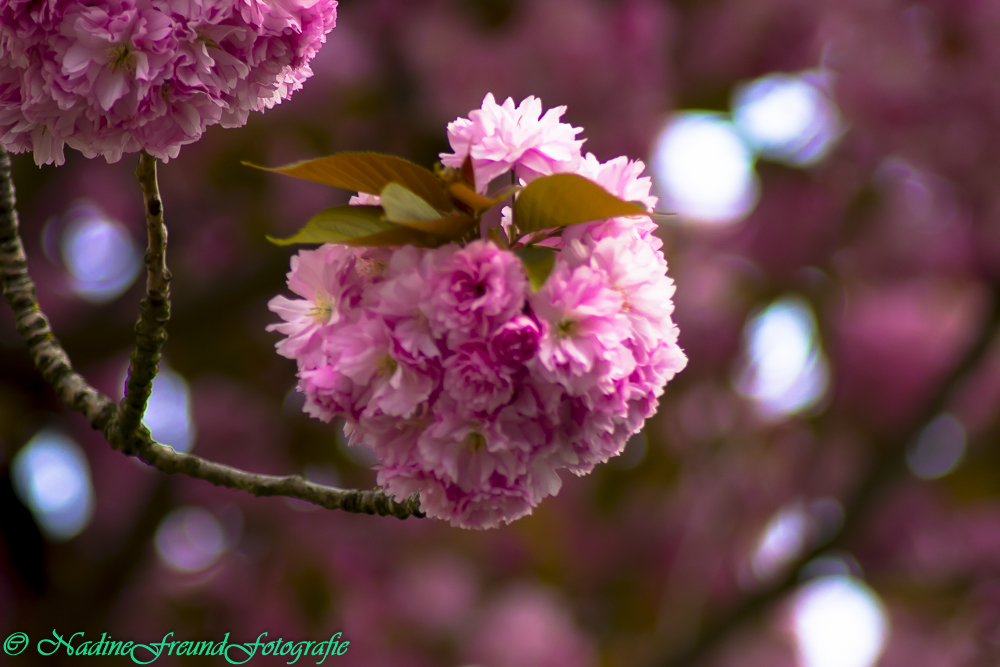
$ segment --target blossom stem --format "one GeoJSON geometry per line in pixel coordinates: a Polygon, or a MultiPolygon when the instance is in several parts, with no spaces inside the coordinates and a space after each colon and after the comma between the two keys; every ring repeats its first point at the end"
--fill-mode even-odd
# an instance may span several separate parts
{"type": "MultiPolygon", "coordinates": [[[[98,391],[73,369],[67,354],[53,334],[48,320],[38,304],[35,286],[28,273],[27,262],[19,232],[9,154],[0,146],[0,283],[6,300],[14,312],[16,328],[25,341],[34,364],[62,401],[87,418],[94,429],[102,432],[113,446],[122,430],[119,424],[122,413],[112,400],[98,391]]],[[[415,495],[402,502],[397,502],[379,490],[349,490],[314,484],[297,475],[285,476],[260,475],[205,460],[198,456],[178,452],[153,440],[146,428],[140,426],[131,435],[136,457],[167,474],[182,474],[228,488],[245,491],[256,496],[285,496],[310,502],[328,509],[401,518],[425,516],[419,509],[419,497],[415,495]]],[[[147,253],[147,266],[164,267],[165,232],[160,254],[147,253]]],[[[166,287],[158,270],[153,284],[155,288],[166,287]]],[[[147,213],[156,211],[147,195],[147,213]]]]}
{"type": "Polygon", "coordinates": [[[167,337],[166,326],[170,316],[169,286],[171,275],[166,265],[167,230],[163,220],[163,208],[158,189],[156,159],[143,150],[136,172],[143,194],[148,240],[145,261],[147,272],[147,293],[140,305],[140,315],[135,326],[136,346],[131,356],[126,385],[116,436],[118,448],[130,455],[137,453],[141,444],[138,434],[152,388],[152,383],[158,371],[162,346],[167,337]]]}
{"type": "MultiPolygon", "coordinates": [[[[521,235],[517,225],[517,220],[514,219],[514,206],[517,193],[516,191],[512,191],[510,197],[511,219],[512,223],[510,229],[509,247],[513,248],[519,242],[521,235]]],[[[515,187],[518,185],[515,171],[512,166],[510,171],[511,177],[511,186],[515,187]]]]}

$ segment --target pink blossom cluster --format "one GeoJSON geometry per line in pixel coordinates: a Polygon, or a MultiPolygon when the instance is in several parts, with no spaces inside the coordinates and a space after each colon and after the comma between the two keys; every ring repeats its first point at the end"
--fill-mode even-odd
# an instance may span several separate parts
{"type": "MultiPolygon", "coordinates": [[[[299,298],[274,297],[269,306],[284,321],[271,327],[287,336],[276,345],[279,353],[298,362],[299,390],[306,394],[305,412],[322,420],[345,419],[349,443],[369,445],[381,461],[377,482],[398,500],[420,492],[422,511],[461,527],[487,529],[526,515],[544,498],[559,492],[561,468],[582,476],[622,451],[627,441],[655,411],[665,383],[687,364],[671,318],[673,285],[650,218],[617,218],[569,227],[558,242],[555,265],[543,287],[533,293],[520,258],[487,240],[430,249],[412,247],[360,249],[331,244],[293,256],[288,285],[299,298]]],[[[442,156],[445,164],[460,162],[470,151],[479,184],[511,170],[527,181],[542,174],[572,171],[593,179],[617,197],[654,203],[642,163],[620,158],[601,164],[593,155],[581,156],[577,130],[557,121],[563,108],[540,117],[541,104],[530,97],[516,110],[510,100],[500,107],[488,95],[481,110],[450,125],[449,134],[455,154],[442,156]]]]}
{"type": "Polygon", "coordinates": [[[5,0],[0,7],[0,144],[14,152],[33,150],[37,164],[63,164],[65,144],[91,157],[101,155],[113,163],[124,153],[145,150],[162,161],[177,156],[181,146],[197,140],[208,126],[238,127],[246,123],[250,111],[262,111],[289,97],[313,73],[308,65],[336,23],[336,0],[5,0]]]}

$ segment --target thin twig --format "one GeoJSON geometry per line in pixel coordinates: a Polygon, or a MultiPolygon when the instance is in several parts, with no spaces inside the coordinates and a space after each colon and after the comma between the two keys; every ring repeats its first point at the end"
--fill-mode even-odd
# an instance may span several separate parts
{"type": "Polygon", "coordinates": [[[197,456],[177,452],[171,448],[149,440],[145,443],[138,455],[141,460],[163,472],[174,474],[178,473],[206,481],[219,486],[246,491],[258,497],[273,496],[287,496],[307,501],[332,510],[342,510],[354,513],[375,514],[403,519],[410,516],[423,517],[423,513],[419,511],[419,496],[415,494],[403,502],[398,502],[385,495],[381,490],[344,490],[313,483],[297,475],[285,476],[275,476],[255,474],[205,460],[197,456]]]}
{"type": "Polygon", "coordinates": [[[844,504],[844,519],[841,530],[835,537],[820,544],[815,544],[786,568],[784,576],[771,584],[768,588],[746,597],[734,608],[706,626],[692,644],[652,663],[656,667],[688,667],[697,664],[712,653],[727,638],[749,621],[755,618],[799,585],[798,573],[802,566],[831,549],[845,547],[861,527],[867,512],[886,489],[905,472],[904,456],[907,445],[915,439],[930,420],[945,410],[957,386],[984,357],[1000,333],[1000,285],[993,285],[991,312],[963,356],[942,381],[913,424],[890,443],[880,450],[880,454],[844,504]]]}
{"type": "MultiPolygon", "coordinates": [[[[25,341],[35,365],[62,401],[81,414],[113,444],[118,437],[121,412],[112,400],[95,389],[72,368],[69,358],[52,332],[48,321],[38,304],[35,286],[27,272],[27,262],[19,233],[9,154],[0,146],[0,280],[5,298],[14,312],[17,330],[25,341]]],[[[153,440],[146,428],[140,426],[132,433],[132,445],[137,456],[146,463],[168,474],[182,474],[228,488],[245,491],[259,497],[282,496],[300,499],[330,509],[400,518],[423,517],[416,494],[402,502],[397,502],[379,490],[348,490],[314,484],[297,475],[282,477],[256,474],[208,461],[194,455],[178,452],[153,440]]],[[[147,254],[147,268],[152,254],[154,266],[162,267],[165,272],[154,279],[153,287],[165,295],[169,275],[163,262],[166,235],[164,230],[160,250],[147,254]]],[[[156,363],[144,358],[137,363],[147,368],[156,363]]],[[[147,213],[157,209],[151,207],[147,195],[147,213]]],[[[155,315],[156,303],[150,305],[155,315]]],[[[151,237],[150,248],[156,247],[151,237]]]]}
{"type": "Polygon", "coordinates": [[[142,420],[152,389],[152,383],[158,371],[162,346],[167,337],[166,326],[170,316],[169,286],[171,275],[166,265],[167,230],[163,220],[163,208],[158,189],[156,159],[143,150],[136,173],[143,193],[148,242],[145,258],[147,274],[147,293],[140,305],[140,316],[135,326],[136,346],[131,356],[124,397],[121,403],[121,411],[116,434],[118,448],[130,455],[137,453],[141,440],[139,436],[142,420]]]}

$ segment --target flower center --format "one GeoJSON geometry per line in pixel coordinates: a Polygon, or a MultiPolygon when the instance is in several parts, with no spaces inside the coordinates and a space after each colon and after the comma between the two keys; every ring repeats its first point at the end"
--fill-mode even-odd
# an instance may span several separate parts
{"type": "Polygon", "coordinates": [[[387,268],[387,263],[366,258],[358,258],[356,261],[356,272],[363,277],[369,278],[373,278],[381,276],[387,268]]]}
{"type": "Polygon", "coordinates": [[[486,441],[484,436],[477,432],[471,432],[466,436],[464,445],[467,450],[474,453],[482,451],[486,448],[486,441]]]}
{"type": "Polygon", "coordinates": [[[629,301],[629,292],[626,288],[615,286],[616,291],[620,294],[622,301],[621,308],[623,312],[627,312],[631,309],[631,305],[629,301]]]}
{"type": "Polygon", "coordinates": [[[135,69],[135,60],[132,54],[132,48],[130,44],[122,42],[109,48],[108,55],[110,60],[109,65],[112,71],[116,71],[121,68],[130,73],[134,73],[135,69]]]}
{"type": "Polygon", "coordinates": [[[562,338],[571,337],[575,335],[578,330],[578,322],[567,319],[560,322],[557,327],[557,337],[562,338]]]}
{"type": "Polygon", "coordinates": [[[383,377],[392,375],[398,366],[397,362],[390,356],[386,355],[379,365],[378,370],[378,376],[383,377]]]}
{"type": "Polygon", "coordinates": [[[475,277],[467,275],[461,275],[453,284],[452,290],[458,303],[477,300],[486,294],[487,288],[475,277]]]}
{"type": "Polygon", "coordinates": [[[321,298],[317,298],[309,312],[309,314],[317,324],[323,324],[328,322],[333,312],[333,305],[330,301],[321,298]]]}
{"type": "Polygon", "coordinates": [[[203,43],[209,48],[214,48],[218,49],[219,47],[217,43],[209,37],[200,31],[198,33],[198,41],[203,43]]]}

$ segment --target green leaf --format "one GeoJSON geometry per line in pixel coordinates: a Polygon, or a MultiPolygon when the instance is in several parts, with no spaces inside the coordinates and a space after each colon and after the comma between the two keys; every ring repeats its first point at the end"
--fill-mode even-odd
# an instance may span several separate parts
{"type": "Polygon", "coordinates": [[[399,157],[375,153],[340,153],[318,159],[308,160],[276,168],[261,167],[244,161],[245,165],[317,182],[352,191],[379,194],[389,183],[395,182],[408,189],[437,209],[450,211],[451,205],[450,198],[439,180],[431,171],[399,157]]]}
{"type": "Polygon", "coordinates": [[[450,240],[461,238],[477,227],[478,223],[473,217],[463,214],[454,214],[431,220],[424,221],[410,220],[401,220],[397,221],[399,225],[412,229],[435,235],[450,240]]]}
{"type": "Polygon", "coordinates": [[[341,243],[352,246],[391,246],[412,245],[422,247],[437,247],[447,242],[433,235],[427,234],[417,230],[405,227],[398,226],[393,229],[341,243]]]}
{"type": "Polygon", "coordinates": [[[392,245],[436,245],[436,239],[420,231],[399,226],[384,220],[382,208],[375,206],[339,206],[322,211],[315,216],[296,234],[286,239],[266,238],[277,245],[287,245],[301,243],[315,244],[332,243],[359,246],[392,245]]]}
{"type": "Polygon", "coordinates": [[[491,200],[494,204],[499,203],[516,194],[523,190],[525,186],[515,185],[510,185],[502,188],[493,194],[491,200]]]}
{"type": "Polygon", "coordinates": [[[486,230],[487,238],[493,241],[496,245],[508,251],[510,248],[506,233],[505,231],[498,227],[491,227],[486,230]]]}
{"type": "Polygon", "coordinates": [[[476,192],[470,187],[463,183],[455,183],[450,185],[448,189],[453,199],[467,206],[477,214],[481,213],[492,208],[521,189],[519,186],[509,186],[501,190],[492,197],[487,197],[476,192]]]}
{"type": "Polygon", "coordinates": [[[518,230],[522,233],[567,226],[580,223],[622,216],[647,215],[646,208],[641,204],[622,200],[612,195],[599,185],[583,177],[573,174],[557,174],[536,179],[526,186],[515,200],[513,208],[513,220],[518,230]]]}
{"type": "Polygon", "coordinates": [[[486,210],[492,207],[495,203],[490,199],[478,193],[463,182],[458,182],[450,185],[448,189],[452,197],[457,201],[467,206],[472,210],[478,213],[486,210]]]}
{"type": "Polygon", "coordinates": [[[466,235],[476,226],[477,222],[473,217],[462,213],[445,215],[435,209],[414,193],[395,183],[390,183],[382,191],[380,196],[386,219],[399,225],[448,239],[456,239],[466,235]]]}
{"type": "Polygon", "coordinates": [[[386,185],[380,192],[381,204],[385,212],[385,217],[388,221],[396,223],[403,223],[411,221],[427,221],[436,220],[442,217],[442,213],[437,210],[423,199],[400,184],[394,182],[386,185]]]}
{"type": "Polygon", "coordinates": [[[542,246],[528,246],[514,251],[524,265],[532,291],[537,292],[544,284],[553,269],[556,253],[554,249],[542,246]]]}

